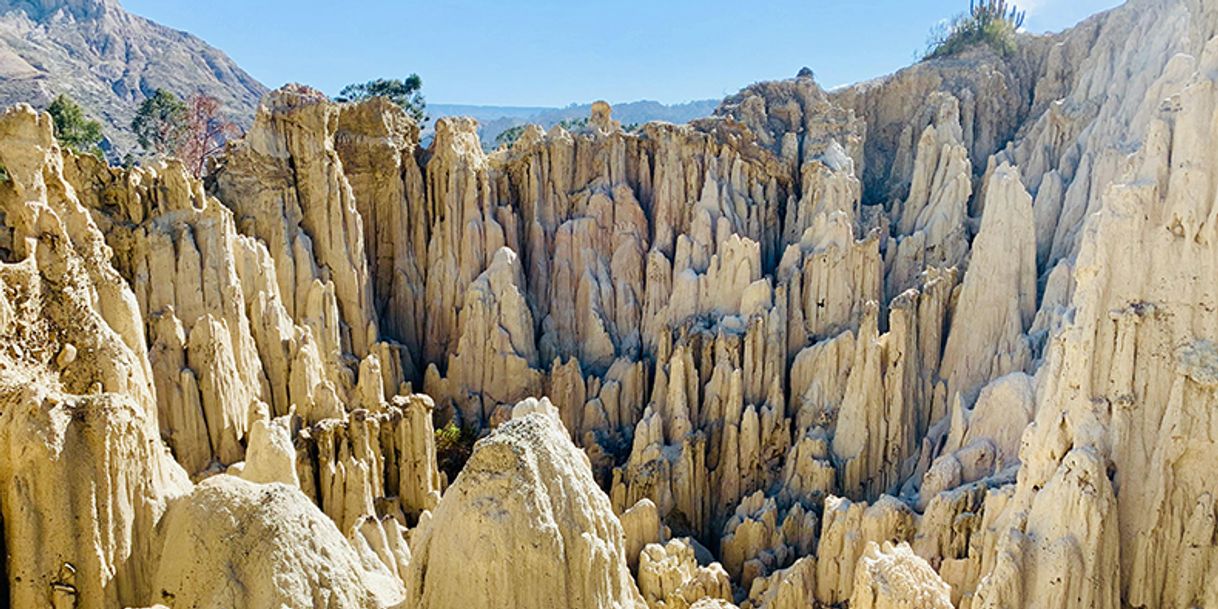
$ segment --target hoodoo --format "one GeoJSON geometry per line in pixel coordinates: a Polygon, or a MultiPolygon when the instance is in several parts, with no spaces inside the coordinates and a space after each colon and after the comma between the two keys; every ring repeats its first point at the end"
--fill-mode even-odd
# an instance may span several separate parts
{"type": "MultiPolygon", "coordinates": [[[[1218,273],[1218,12],[1209,0],[1132,0],[1056,35],[1013,34],[1011,47],[970,46],[876,80],[825,91],[807,69],[791,80],[757,83],[724,100],[714,115],[685,124],[632,124],[598,101],[586,121],[520,129],[515,139],[488,153],[471,118],[444,117],[425,127],[388,98],[341,102],[300,84],[265,94],[249,127],[209,160],[203,180],[178,159],[150,159],[122,168],[57,140],[53,116],[21,103],[0,112],[0,605],[22,608],[232,607],[482,609],[783,609],[799,607],[990,609],[1218,607],[1218,273]]],[[[24,27],[56,32],[76,22],[121,27],[121,7],[111,1],[15,3],[24,27]]],[[[213,75],[241,97],[261,90],[229,81],[242,74],[217,61],[213,75]]],[[[0,48],[0,74],[20,67],[0,48]]]]}

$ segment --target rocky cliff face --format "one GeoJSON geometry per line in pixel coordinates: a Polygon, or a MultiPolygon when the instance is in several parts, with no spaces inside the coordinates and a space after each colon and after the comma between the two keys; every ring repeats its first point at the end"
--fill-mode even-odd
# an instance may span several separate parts
{"type": "Polygon", "coordinates": [[[185,98],[199,90],[218,99],[227,114],[245,127],[267,89],[220,51],[193,36],[126,12],[117,0],[0,0],[0,107],[23,102],[45,107],[58,94],[69,94],[103,124],[105,136],[118,155],[139,150],[129,126],[141,102],[158,88],[165,88],[185,98]]]}
{"type": "Polygon", "coordinates": [[[511,149],[485,154],[472,121],[443,118],[426,150],[408,117],[384,101],[338,106],[304,86],[267,95],[247,136],[228,151],[204,186],[175,163],[123,171],[60,150],[46,117],[20,106],[1,116],[0,334],[0,493],[7,601],[14,606],[169,606],[770,608],[818,606],[1005,608],[1218,606],[1218,487],[1207,470],[1218,460],[1215,231],[1218,11],[1196,0],[1137,0],[1058,36],[1028,39],[1007,59],[977,51],[827,94],[810,77],[753,86],[726,100],[715,117],[686,125],[652,124],[626,135],[603,103],[592,107],[589,134],[529,129],[511,149]],[[480,439],[455,480],[439,472],[435,428],[451,423],[480,439]]]}

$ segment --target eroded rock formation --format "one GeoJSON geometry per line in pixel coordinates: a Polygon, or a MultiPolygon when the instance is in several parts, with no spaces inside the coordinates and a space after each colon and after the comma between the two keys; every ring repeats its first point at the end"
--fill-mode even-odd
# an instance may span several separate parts
{"type": "Polygon", "coordinates": [[[405,113],[383,100],[343,105],[294,85],[268,95],[249,134],[232,144],[203,184],[171,162],[121,170],[59,149],[47,118],[20,106],[0,116],[0,492],[7,600],[15,607],[180,606],[770,608],[818,606],[1005,608],[1218,606],[1214,390],[1218,383],[1215,227],[1218,12],[1197,0],[1134,0],[1058,36],[1026,36],[1008,57],[977,48],[957,58],[925,62],[878,81],[825,93],[809,75],[745,88],[710,119],[625,132],[602,102],[579,131],[527,129],[512,147],[484,153],[472,120],[442,119],[427,149],[405,113]],[[479,437],[464,468],[456,457],[479,437]]]}

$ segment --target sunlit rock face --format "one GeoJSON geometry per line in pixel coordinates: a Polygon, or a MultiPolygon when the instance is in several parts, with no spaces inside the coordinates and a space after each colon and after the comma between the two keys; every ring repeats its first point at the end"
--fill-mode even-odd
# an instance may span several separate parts
{"type": "Polygon", "coordinates": [[[1056,36],[1025,37],[1008,57],[980,49],[914,66],[883,79],[826,93],[809,75],[752,86],[725,100],[716,116],[687,125],[651,124],[627,133],[602,102],[579,130],[528,128],[512,146],[486,154],[470,119],[442,118],[426,149],[406,113],[384,100],[342,105],[294,84],[265,96],[253,126],[200,183],[174,161],[123,170],[62,150],[47,117],[20,105],[0,115],[0,508],[6,601],[14,607],[461,607],[781,608],[815,606],[1005,608],[1218,606],[1218,484],[1208,471],[1217,460],[1218,314],[1215,222],[1218,12],[1198,1],[1135,0],[1056,36]]]}

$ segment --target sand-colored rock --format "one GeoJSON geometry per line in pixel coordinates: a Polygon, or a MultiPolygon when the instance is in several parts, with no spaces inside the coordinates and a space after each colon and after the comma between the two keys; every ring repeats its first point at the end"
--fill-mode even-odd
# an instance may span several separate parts
{"type": "Polygon", "coordinates": [[[964,276],[955,315],[944,351],[941,373],[948,382],[948,396],[960,393],[967,402],[972,402],[985,384],[993,378],[1024,369],[1031,360],[1030,348],[1024,334],[1031,325],[1036,309],[1036,264],[1035,237],[1031,198],[1024,189],[1016,169],[1003,164],[989,176],[985,191],[987,213],[983,216],[981,230],[974,243],[968,271],[964,276]]]}
{"type": "Polygon", "coordinates": [[[222,474],[202,482],[192,493],[172,503],[161,524],[161,557],[154,580],[153,599],[174,606],[218,607],[223,606],[284,606],[324,608],[377,608],[398,606],[404,594],[399,581],[373,556],[359,556],[339,532],[333,523],[297,489],[281,484],[255,484],[222,474]]]}
{"type": "Polygon", "coordinates": [[[20,108],[0,118],[0,396],[0,496],[9,596],[23,609],[42,601],[87,606],[256,602],[226,595],[242,590],[292,606],[539,607],[746,606],[1164,607],[1185,609],[1217,603],[1211,408],[1216,364],[1212,201],[1217,13],[1195,0],[1136,0],[1061,34],[1027,37],[1005,58],[983,49],[923,63],[885,79],[824,93],[809,75],[748,87],[707,120],[623,129],[600,102],[584,128],[526,129],[515,145],[484,153],[473,121],[444,118],[424,151],[415,124],[384,101],[339,105],[296,85],[269,96],[255,125],[201,184],[172,162],[119,170],[57,148],[46,117],[20,108]],[[203,508],[248,518],[285,554],[262,559],[257,544],[222,548],[203,508]],[[195,565],[155,551],[167,531],[217,549],[195,565]],[[319,537],[271,526],[280,511],[325,531],[319,537]],[[161,598],[158,571],[181,596],[161,598]],[[251,557],[225,571],[230,549],[251,557]],[[263,576],[283,571],[292,585],[263,576]]]}
{"type": "Polygon", "coordinates": [[[651,543],[645,547],[640,556],[637,580],[641,594],[651,609],[686,609],[704,598],[727,600],[732,598],[731,583],[727,573],[719,563],[713,563],[708,566],[698,566],[694,549],[687,543],[679,539],[674,539],[663,545],[651,543]]]}
{"type": "Polygon", "coordinates": [[[586,457],[575,448],[556,416],[534,412],[504,423],[476,446],[472,458],[436,507],[434,514],[413,536],[412,558],[406,580],[407,606],[425,608],[492,606],[511,607],[613,607],[638,608],[644,605],[627,565],[623,530],[603,492],[596,486],[586,457]],[[489,519],[501,523],[491,529],[483,524],[489,519]],[[472,572],[481,574],[473,581],[466,576],[472,572]]]}
{"type": "Polygon", "coordinates": [[[914,554],[907,543],[896,545],[886,542],[882,546],[870,542],[856,569],[855,581],[849,605],[853,609],[882,609],[886,608],[931,609],[953,609],[948,585],[944,583],[926,561],[914,554]]]}
{"type": "Polygon", "coordinates": [[[651,500],[644,498],[618,516],[623,528],[625,537],[625,548],[627,561],[632,571],[637,575],[640,554],[644,548],[652,544],[661,544],[667,541],[668,534],[661,522],[657,507],[651,500]]]}
{"type": "Polygon", "coordinates": [[[814,556],[807,556],[799,559],[789,567],[778,571],[766,578],[754,579],[747,598],[742,605],[744,609],[792,609],[809,606],[815,604],[816,583],[816,561],[814,556]]]}

